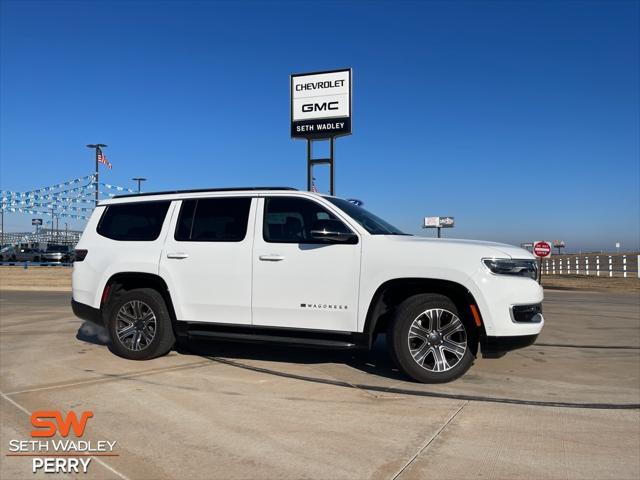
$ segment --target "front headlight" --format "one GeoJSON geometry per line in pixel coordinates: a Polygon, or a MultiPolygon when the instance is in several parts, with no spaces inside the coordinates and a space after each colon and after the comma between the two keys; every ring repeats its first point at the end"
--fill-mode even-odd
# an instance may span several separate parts
{"type": "Polygon", "coordinates": [[[521,276],[528,277],[537,280],[538,276],[538,263],[534,260],[502,259],[483,259],[484,264],[492,273],[497,274],[521,276]]]}

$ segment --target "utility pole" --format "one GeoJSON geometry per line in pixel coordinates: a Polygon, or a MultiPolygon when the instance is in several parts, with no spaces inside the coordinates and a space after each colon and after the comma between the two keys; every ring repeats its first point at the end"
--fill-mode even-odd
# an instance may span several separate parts
{"type": "Polygon", "coordinates": [[[1,214],[1,218],[0,233],[1,237],[0,244],[0,248],[4,246],[4,205],[3,205],[0,210],[1,214]]]}
{"type": "Polygon", "coordinates": [[[132,178],[132,180],[137,182],[137,193],[140,194],[141,192],[141,182],[143,182],[147,180],[147,178],[141,177],[136,177],[132,178]]]}
{"type": "Polygon", "coordinates": [[[99,168],[98,153],[101,148],[107,147],[107,144],[88,144],[87,147],[95,150],[95,206],[99,205],[98,204],[99,198],[99,182],[98,184],[99,176],[99,168]]]}

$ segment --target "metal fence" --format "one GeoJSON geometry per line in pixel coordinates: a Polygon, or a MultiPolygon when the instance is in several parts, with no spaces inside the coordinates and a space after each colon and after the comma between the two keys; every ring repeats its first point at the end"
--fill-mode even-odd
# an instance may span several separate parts
{"type": "Polygon", "coordinates": [[[630,254],[594,254],[572,255],[558,255],[542,261],[542,275],[581,275],[603,277],[634,278],[640,278],[640,271],[638,268],[640,261],[640,255],[636,253],[630,254]]]}
{"type": "Polygon", "coordinates": [[[36,267],[72,267],[74,263],[68,262],[42,262],[20,261],[0,261],[0,267],[20,267],[26,269],[36,267]]]}

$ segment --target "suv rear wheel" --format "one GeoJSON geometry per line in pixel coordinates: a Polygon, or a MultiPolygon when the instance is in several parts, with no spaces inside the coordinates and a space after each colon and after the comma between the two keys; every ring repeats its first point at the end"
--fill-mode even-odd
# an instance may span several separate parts
{"type": "Polygon", "coordinates": [[[465,319],[460,316],[455,304],[446,296],[437,294],[421,294],[410,297],[400,304],[388,329],[387,341],[392,359],[398,368],[404,373],[415,380],[425,383],[439,383],[451,381],[463,375],[471,366],[475,358],[473,352],[477,338],[476,332],[465,319]]]}
{"type": "Polygon", "coordinates": [[[170,316],[163,298],[155,289],[141,288],[128,291],[122,295],[116,297],[110,306],[108,316],[108,329],[111,339],[110,348],[113,353],[124,358],[135,360],[145,360],[164,355],[170,351],[175,342],[170,316]]]}

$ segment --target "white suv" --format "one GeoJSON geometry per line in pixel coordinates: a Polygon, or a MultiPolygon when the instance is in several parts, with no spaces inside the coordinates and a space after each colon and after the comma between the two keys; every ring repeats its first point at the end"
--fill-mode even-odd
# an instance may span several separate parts
{"type": "Polygon", "coordinates": [[[496,243],[414,237],[406,234],[366,210],[343,199],[283,188],[249,188],[168,192],[118,197],[98,204],[77,247],[73,275],[73,311],[78,317],[105,325],[111,336],[110,348],[116,354],[129,359],[149,359],[168,353],[177,339],[195,337],[251,341],[264,341],[335,348],[371,348],[377,333],[386,333],[390,354],[400,370],[420,382],[446,382],[468,371],[480,347],[484,357],[500,357],[507,351],[533,344],[542,327],[542,289],[536,281],[536,260],[524,249],[496,243]]]}

